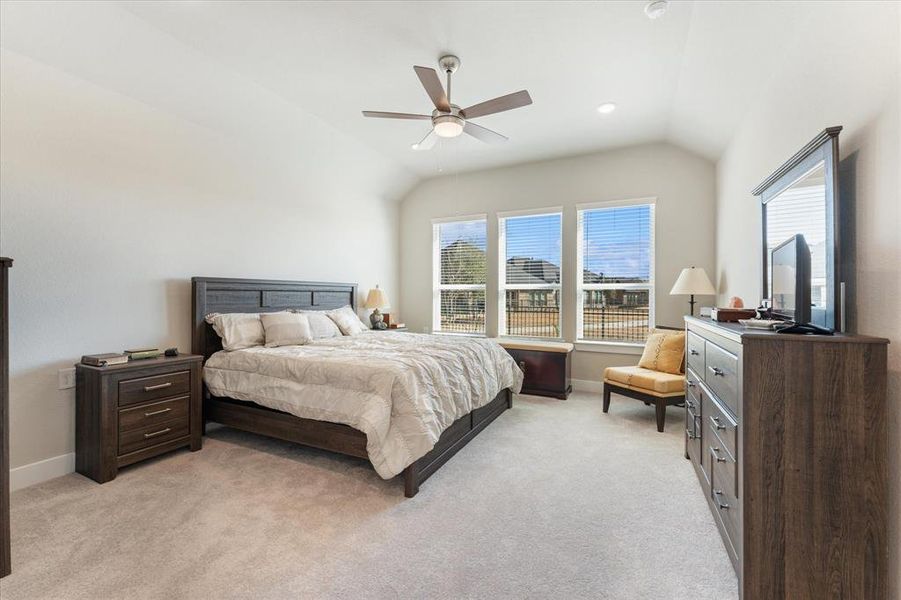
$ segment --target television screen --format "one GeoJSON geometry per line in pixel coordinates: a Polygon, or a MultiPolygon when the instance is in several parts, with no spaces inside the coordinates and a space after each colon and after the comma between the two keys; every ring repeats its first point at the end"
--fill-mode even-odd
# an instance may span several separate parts
{"type": "Polygon", "coordinates": [[[800,323],[808,323],[810,319],[810,251],[802,234],[796,234],[772,250],[771,259],[771,270],[772,310],[777,316],[800,323]]]}

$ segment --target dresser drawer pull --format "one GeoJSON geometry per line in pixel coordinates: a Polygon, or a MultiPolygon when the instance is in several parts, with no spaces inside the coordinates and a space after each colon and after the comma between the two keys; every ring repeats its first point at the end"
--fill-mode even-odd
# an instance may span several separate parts
{"type": "Polygon", "coordinates": [[[157,436],[162,435],[171,431],[171,428],[166,428],[164,429],[156,432],[143,434],[145,439],[152,438],[157,436]]]}
{"type": "Polygon", "coordinates": [[[716,461],[716,462],[720,462],[724,463],[728,461],[726,458],[720,456],[719,451],[720,449],[717,447],[713,447],[711,446],[710,448],[713,455],[716,461]]]}
{"type": "Polygon", "coordinates": [[[697,350],[693,349],[689,349],[689,354],[693,356],[698,356],[699,354],[699,352],[697,350]]]}
{"type": "Polygon", "coordinates": [[[722,369],[715,367],[709,367],[709,368],[713,373],[716,376],[724,376],[724,373],[722,369]]]}
{"type": "Polygon", "coordinates": [[[172,386],[172,382],[168,382],[160,384],[149,386],[144,386],[144,391],[147,392],[167,388],[172,386]]]}
{"type": "Polygon", "coordinates": [[[715,429],[723,431],[727,429],[727,427],[721,423],[719,418],[711,415],[710,419],[715,428],[715,429]]]}
{"type": "Polygon", "coordinates": [[[687,384],[689,388],[692,388],[696,387],[696,383],[690,380],[687,380],[687,384]]]}
{"type": "Polygon", "coordinates": [[[164,414],[171,411],[172,410],[171,406],[163,409],[144,413],[144,417],[149,417],[157,415],[164,414]]]}
{"type": "Polygon", "coordinates": [[[688,408],[693,410],[695,407],[695,406],[694,402],[690,400],[686,400],[686,405],[688,408]]]}
{"type": "Polygon", "coordinates": [[[686,434],[689,440],[692,440],[700,438],[699,437],[698,435],[694,433],[691,429],[687,428],[686,429],[686,434]]]}
{"type": "Polygon", "coordinates": [[[713,490],[714,495],[717,497],[716,502],[720,510],[730,509],[730,505],[719,500],[719,497],[723,495],[723,490],[713,490]]]}

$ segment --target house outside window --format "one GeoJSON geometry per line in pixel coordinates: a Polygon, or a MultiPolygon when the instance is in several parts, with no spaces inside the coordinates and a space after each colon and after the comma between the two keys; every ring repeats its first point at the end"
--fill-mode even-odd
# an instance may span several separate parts
{"type": "Polygon", "coordinates": [[[560,208],[510,213],[502,213],[498,219],[499,250],[498,331],[500,335],[541,338],[561,338],[561,267],[562,245],[562,213],[560,208]]]}

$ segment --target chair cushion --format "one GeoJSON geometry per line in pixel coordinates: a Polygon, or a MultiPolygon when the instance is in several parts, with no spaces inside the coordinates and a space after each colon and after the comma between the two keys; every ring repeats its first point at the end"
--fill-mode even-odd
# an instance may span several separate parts
{"type": "Polygon", "coordinates": [[[651,370],[677,375],[681,373],[685,344],[685,331],[674,331],[672,332],[657,332],[649,335],[641,358],[638,365],[651,370]]]}
{"type": "Polygon", "coordinates": [[[621,385],[641,391],[647,391],[652,394],[671,394],[684,392],[684,375],[665,373],[644,368],[640,366],[627,366],[625,367],[609,367],[605,369],[604,379],[617,385],[621,385]]]}

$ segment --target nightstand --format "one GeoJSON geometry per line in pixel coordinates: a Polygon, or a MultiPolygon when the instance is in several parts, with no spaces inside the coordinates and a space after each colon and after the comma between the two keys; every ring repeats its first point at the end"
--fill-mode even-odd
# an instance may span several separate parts
{"type": "Polygon", "coordinates": [[[182,447],[190,447],[192,452],[202,448],[201,355],[184,355],[132,361],[126,364],[101,367],[76,364],[76,471],[100,483],[115,479],[119,468],[182,447]]]}

